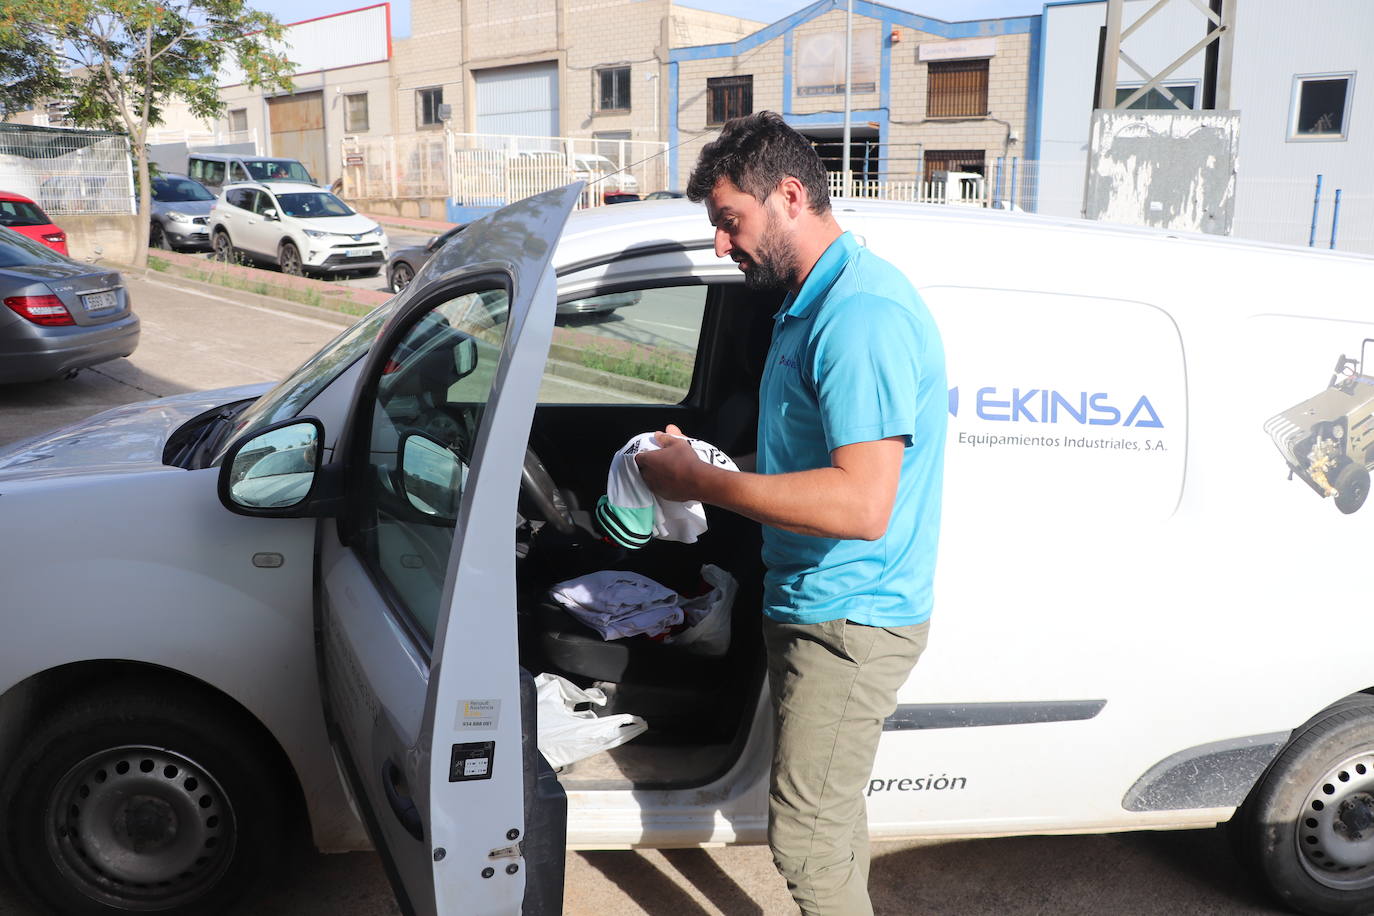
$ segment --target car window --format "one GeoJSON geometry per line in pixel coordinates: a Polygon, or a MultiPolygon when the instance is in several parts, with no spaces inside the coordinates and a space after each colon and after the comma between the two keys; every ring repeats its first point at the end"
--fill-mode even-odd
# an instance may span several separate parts
{"type": "Polygon", "coordinates": [[[165,203],[215,200],[214,195],[196,181],[179,178],[160,178],[154,180],[152,184],[152,192],[154,200],[165,203]]]}
{"type": "Polygon", "coordinates": [[[335,338],[276,386],[261,397],[237,418],[234,428],[226,438],[220,453],[215,456],[212,463],[218,465],[224,451],[237,439],[273,423],[295,417],[328,385],[368,351],[391,312],[391,304],[387,303],[377,308],[335,338]]]}
{"type": "Polygon", "coordinates": [[[70,265],[72,262],[45,245],[24,236],[11,229],[0,227],[0,268],[46,263],[70,265]]]}
{"type": "Polygon", "coordinates": [[[273,200],[270,194],[263,191],[257,191],[253,206],[253,211],[259,214],[263,214],[268,210],[277,210],[276,204],[273,200]]]}
{"type": "Polygon", "coordinates": [[[432,643],[453,539],[455,521],[464,497],[463,488],[493,384],[508,324],[509,300],[505,289],[486,289],[457,295],[424,314],[387,354],[372,403],[366,467],[351,524],[354,544],[361,560],[386,587],[394,604],[424,643],[432,643]]]}
{"type": "Polygon", "coordinates": [[[0,226],[22,226],[46,225],[51,222],[44,213],[34,204],[26,201],[0,200],[0,226]]]}
{"type": "Polygon", "coordinates": [[[201,174],[192,176],[207,184],[220,185],[224,184],[225,164],[219,161],[198,161],[197,165],[201,167],[201,174]]]}
{"type": "Polygon", "coordinates": [[[236,181],[245,181],[249,180],[249,175],[241,163],[235,162],[230,164],[230,170],[231,180],[236,181]]]}
{"type": "Polygon", "coordinates": [[[691,386],[709,286],[695,285],[619,290],[559,301],[559,326],[555,330],[551,357],[540,393],[541,403],[605,403],[678,404],[685,398],[691,386]]]}
{"type": "Polygon", "coordinates": [[[354,211],[333,194],[321,191],[280,194],[278,198],[282,213],[288,216],[302,218],[341,217],[353,215],[354,211]]]}
{"type": "Polygon", "coordinates": [[[243,209],[251,209],[253,198],[255,192],[250,189],[231,189],[226,191],[224,197],[226,202],[232,206],[243,209]]]}
{"type": "Polygon", "coordinates": [[[245,164],[253,179],[261,181],[276,180],[286,180],[313,183],[312,177],[300,163],[294,160],[284,159],[280,160],[259,160],[246,162],[245,164]]]}

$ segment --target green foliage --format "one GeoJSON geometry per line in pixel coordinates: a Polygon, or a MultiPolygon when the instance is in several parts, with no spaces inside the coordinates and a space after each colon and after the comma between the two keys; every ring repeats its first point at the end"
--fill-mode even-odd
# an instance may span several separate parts
{"type": "Polygon", "coordinates": [[[0,19],[0,116],[28,109],[46,97],[57,95],[62,91],[63,81],[56,54],[39,38],[12,28],[6,28],[0,19]]]}
{"type": "Polygon", "coordinates": [[[688,355],[679,352],[656,348],[641,347],[616,348],[592,346],[580,352],[580,358],[584,366],[599,371],[644,380],[671,387],[686,390],[690,385],[693,368],[688,355]]]}

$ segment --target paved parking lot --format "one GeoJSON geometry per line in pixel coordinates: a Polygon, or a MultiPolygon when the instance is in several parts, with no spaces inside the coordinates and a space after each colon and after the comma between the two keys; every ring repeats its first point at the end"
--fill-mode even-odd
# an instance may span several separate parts
{"type": "MultiPolygon", "coordinates": [[[[876,843],[871,884],[878,913],[1010,916],[1037,914],[1270,914],[1279,912],[1246,881],[1218,830],[1090,836],[876,843]]],[[[341,329],[337,323],[235,304],[232,292],[210,296],[135,278],[128,283],[143,324],[143,339],[135,355],[83,373],[75,380],[0,387],[0,445],[87,416],[110,406],[182,392],[281,378],[341,329]]],[[[795,912],[764,848],[743,848],[569,853],[565,912],[577,916],[736,914],[744,916],[795,912]]],[[[310,855],[270,897],[239,907],[239,916],[387,916],[398,913],[376,855],[357,853],[338,856],[310,855]]],[[[0,882],[0,916],[38,916],[8,886],[0,882]]]]}

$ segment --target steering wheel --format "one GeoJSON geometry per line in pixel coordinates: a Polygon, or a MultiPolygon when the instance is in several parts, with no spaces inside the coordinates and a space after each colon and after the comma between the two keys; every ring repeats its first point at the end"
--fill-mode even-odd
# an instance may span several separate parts
{"type": "Polygon", "coordinates": [[[522,470],[520,490],[520,504],[522,513],[542,519],[563,534],[572,534],[577,528],[566,502],[547,469],[532,448],[527,448],[522,470]]]}

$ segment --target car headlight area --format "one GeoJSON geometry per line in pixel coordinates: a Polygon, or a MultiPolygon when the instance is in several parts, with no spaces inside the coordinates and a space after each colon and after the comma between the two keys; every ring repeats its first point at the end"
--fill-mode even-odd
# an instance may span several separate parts
{"type": "Polygon", "coordinates": [[[359,233],[337,233],[308,229],[302,229],[304,243],[301,247],[304,263],[312,268],[345,270],[383,266],[387,256],[387,240],[383,229],[377,228],[359,233]]]}

